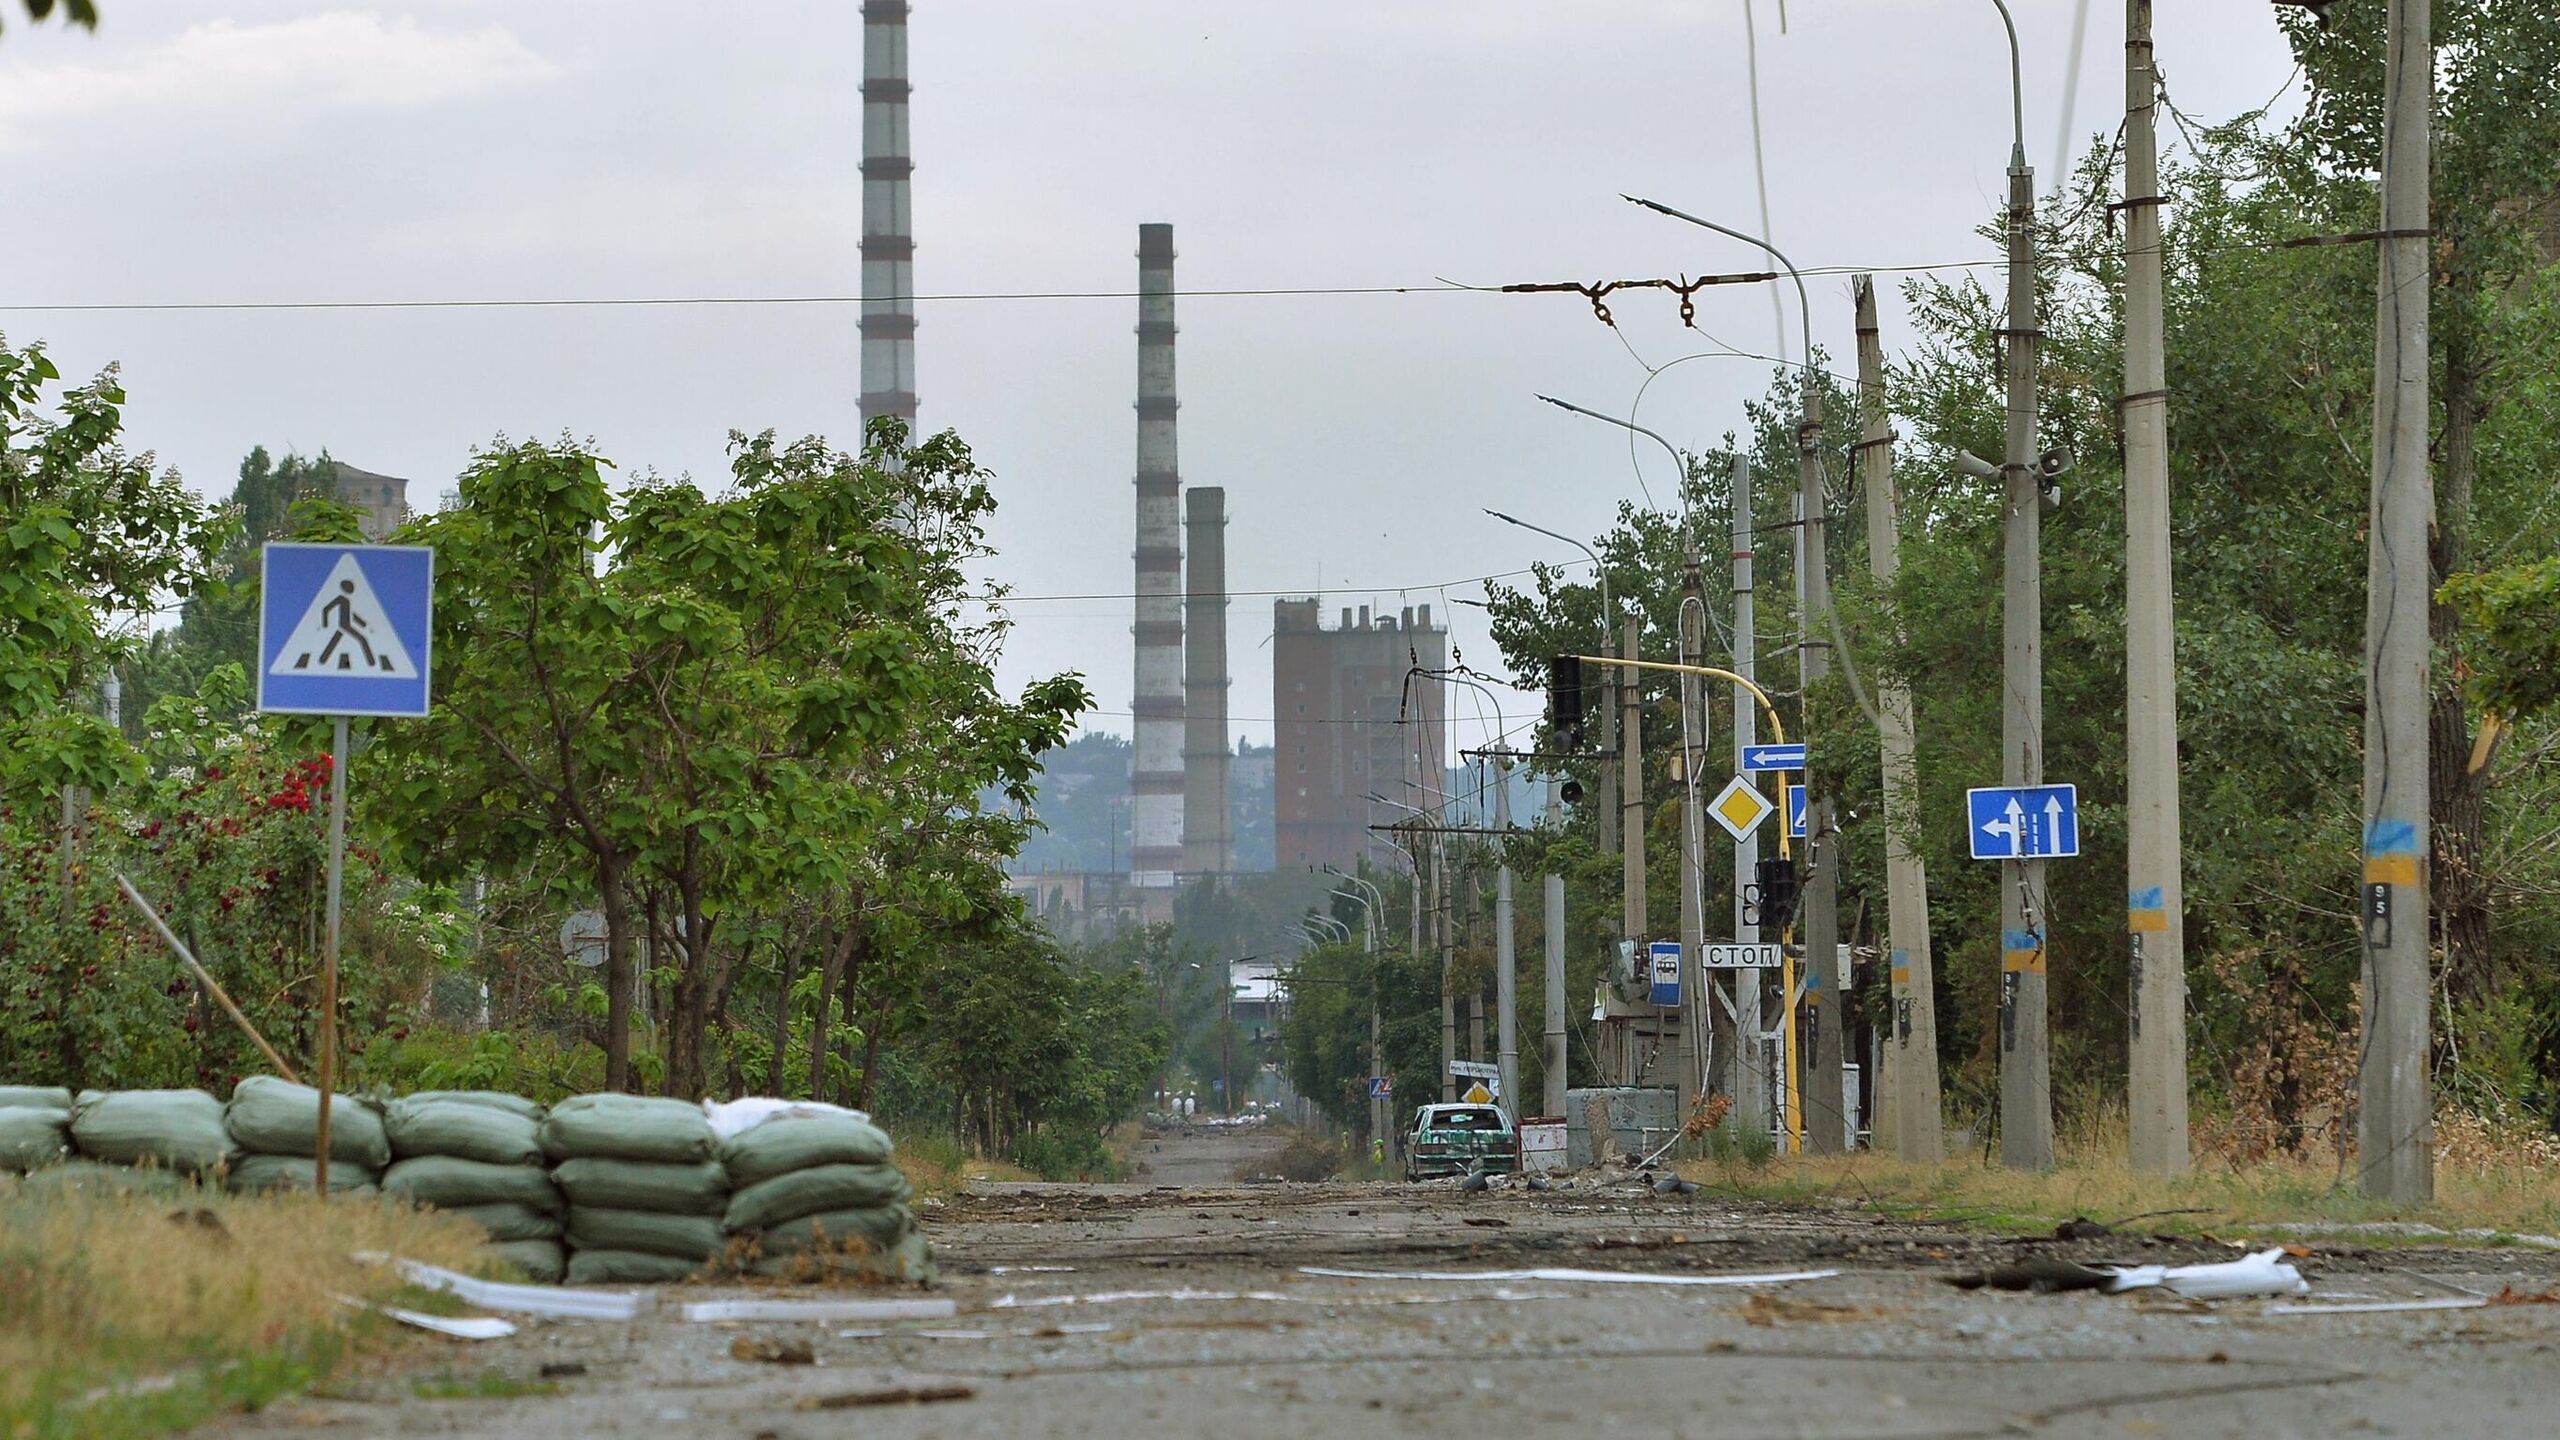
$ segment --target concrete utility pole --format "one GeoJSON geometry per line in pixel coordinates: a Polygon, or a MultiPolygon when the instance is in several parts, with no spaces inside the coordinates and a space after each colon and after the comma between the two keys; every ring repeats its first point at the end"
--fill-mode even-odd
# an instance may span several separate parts
{"type": "Polygon", "coordinates": [[[2389,0],[2386,64],[2370,528],[2364,792],[2363,1029],[2359,1085],[2359,1185],[2369,1195],[2402,1202],[2423,1202],[2433,1197],[2429,1032],[2429,900],[2422,867],[2429,852],[2429,531],[2435,506],[2428,463],[2430,148],[2432,49],[2430,0],[2389,0]]]}
{"type": "Polygon", "coordinates": [[[1542,1068],[1542,1116],[1564,1117],[1567,1109],[1568,1065],[1565,1020],[1565,894],[1563,878],[1555,873],[1545,876],[1542,896],[1545,956],[1542,1068]]]}
{"type": "Polygon", "coordinates": [[[2179,789],[2161,238],[2155,118],[2159,90],[2151,37],[2152,0],[2127,0],[2126,37],[2124,398],[2122,402],[2127,533],[2128,926],[2130,1022],[2129,1151],[2135,1169],[2157,1173],[2182,1173],[2189,1164],[2179,789]]]}
{"type": "MultiPolygon", "coordinates": [[[[1625,670],[1617,678],[1621,705],[1619,754],[1622,783],[1622,822],[1623,928],[1625,938],[1634,944],[1637,957],[1643,959],[1647,934],[1646,876],[1644,862],[1645,804],[1641,758],[1640,691],[1633,671],[1625,670]]],[[[1629,658],[1640,656],[1640,621],[1632,612],[1623,621],[1621,654],[1629,658]]]]}
{"type": "MultiPolygon", "coordinates": [[[[1495,933],[1497,984],[1497,1061],[1503,1101],[1517,1119],[1523,1112],[1518,1059],[1517,983],[1514,935],[1514,879],[1505,848],[1497,874],[1495,933]]],[[[1495,843],[1505,844],[1511,825],[1507,752],[1494,757],[1496,827],[1504,833],[1495,843]]]]}
{"type": "MultiPolygon", "coordinates": [[[[1433,835],[1434,925],[1439,962],[1442,1053],[1440,1085],[1443,1103],[1454,1102],[1458,1095],[1452,1064],[1457,1058],[1457,1016],[1454,992],[1454,945],[1445,836],[1433,835]]],[[[1445,813],[1434,817],[1435,825],[1446,825],[1445,813]]]]}
{"type": "MultiPolygon", "coordinates": [[[[1757,968],[1734,971],[1736,1054],[1732,1091],[1737,1125],[1744,1133],[1767,1134],[1771,1123],[1761,1016],[1761,973],[1757,968]]],[[[1732,463],[1731,557],[1733,568],[1734,626],[1732,637],[1732,669],[1747,682],[1757,680],[1753,585],[1754,485],[1749,456],[1737,452],[1732,463]]],[[[1755,882],[1760,848],[1756,829],[1749,838],[1735,844],[1733,872],[1734,936],[1738,943],[1758,943],[1759,927],[1746,919],[1746,889],[1755,882]]],[[[1736,683],[1733,695],[1736,773],[1741,774],[1744,754],[1756,742],[1758,714],[1747,684],[1736,683]]]]}
{"type": "MultiPolygon", "coordinates": [[[[1678,776],[1681,786],[1679,921],[1682,1025],[1676,1113],[1684,1123],[1703,1086],[1704,1036],[1711,1006],[1702,1003],[1700,961],[1704,954],[1702,805],[1698,777],[1704,757],[1704,712],[1698,676],[1683,672],[1679,677],[1683,737],[1678,776]]],[[[1702,663],[1702,640],[1692,615],[1703,621],[1704,610],[1695,532],[1684,525],[1685,567],[1678,627],[1678,659],[1684,667],[1702,663]]]]}
{"type": "MultiPolygon", "coordinates": [[[[2008,379],[2005,478],[2003,784],[2014,788],[2043,784],[2040,538],[2041,487],[2036,454],[2039,342],[2036,310],[2034,180],[2023,146],[2022,93],[2018,87],[2016,33],[2004,3],[2000,8],[2012,49],[2014,131],[2007,224],[2008,286],[2006,327],[2008,379]]],[[[2002,945],[2000,1130],[2003,1163],[2013,1168],[2046,1169],[2053,1163],[2053,1128],[2049,1076],[2047,982],[2049,921],[2043,859],[2008,859],[2000,863],[2002,945]]]]}
{"type": "MultiPolygon", "coordinates": [[[[1908,840],[1917,827],[1913,708],[1908,684],[1883,676],[1877,681],[1888,896],[1889,977],[1893,1002],[1887,1046],[1894,1139],[1901,1158],[1934,1162],[1944,1157],[1934,1014],[1933,967],[1924,863],[1908,840]]],[[[1884,399],[1883,362],[1872,277],[1861,274],[1854,279],[1862,430],[1859,454],[1864,489],[1871,571],[1880,589],[1891,587],[1898,573],[1898,504],[1892,470],[1892,433],[1884,399]]]]}

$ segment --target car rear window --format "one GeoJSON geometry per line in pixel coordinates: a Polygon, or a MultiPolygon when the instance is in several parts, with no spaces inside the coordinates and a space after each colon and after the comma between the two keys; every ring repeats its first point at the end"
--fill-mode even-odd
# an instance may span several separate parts
{"type": "Polygon", "coordinates": [[[1469,1108],[1437,1112],[1427,1123],[1431,1128],[1458,1130],[1498,1130],[1504,1128],[1501,1113],[1493,1108],[1469,1108]]]}

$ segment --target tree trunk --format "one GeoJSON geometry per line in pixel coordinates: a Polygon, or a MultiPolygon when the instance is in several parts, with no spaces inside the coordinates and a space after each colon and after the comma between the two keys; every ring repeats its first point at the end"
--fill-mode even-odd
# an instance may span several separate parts
{"type": "Polygon", "coordinates": [[[883,1025],[876,1019],[868,1028],[865,1040],[865,1051],[858,1088],[852,1100],[852,1108],[870,1111],[876,1087],[877,1066],[883,1025]]]}
{"type": "MultiPolygon", "coordinates": [[[[867,948],[867,935],[857,923],[849,929],[845,949],[846,961],[839,1001],[845,1024],[851,1026],[857,1021],[856,994],[862,979],[867,948]]],[[[836,1103],[851,1104],[861,1082],[852,1075],[848,1060],[848,1074],[836,1094],[836,1103]]]]}
{"type": "Polygon", "coordinates": [[[665,1094],[695,1101],[703,1097],[707,1082],[707,1039],[712,1006],[713,924],[703,916],[699,884],[688,878],[678,879],[676,919],[682,928],[675,945],[680,961],[672,989],[665,1028],[667,1066],[665,1094]]]}
{"type": "MultiPolygon", "coordinates": [[[[2458,677],[2450,666],[2437,668],[2429,731],[2430,825],[2432,906],[2448,992],[2456,999],[2483,996],[2498,988],[2490,952],[2489,887],[2483,866],[2485,845],[2484,774],[2471,774],[2469,763],[2474,736],[2458,677]]],[[[2478,464],[2476,435],[2483,404],[2479,376],[2457,331],[2447,334],[2442,457],[2436,523],[2430,545],[2431,580],[2436,588],[2470,563],[2473,493],[2478,464]]],[[[2460,620],[2453,606],[2438,602],[2430,606],[2430,634],[2440,654],[2452,652],[2460,620]]]]}
{"type": "Polygon", "coordinates": [[[597,867],[601,905],[607,930],[606,988],[609,996],[605,1038],[606,1090],[630,1091],[630,1051],[631,1005],[635,979],[629,899],[625,889],[622,867],[618,860],[599,855],[597,867]]]}
{"type": "Polygon", "coordinates": [[[790,1038],[791,996],[797,977],[799,954],[797,947],[785,947],[778,960],[779,984],[776,997],[773,1036],[767,1092],[777,1098],[783,1094],[787,1053],[790,1038]]]}
{"type": "Polygon", "coordinates": [[[824,1064],[830,1049],[832,1015],[836,992],[842,980],[853,939],[853,921],[849,918],[826,952],[823,960],[808,1051],[807,1099],[819,1100],[824,1082],[824,1064]]]}

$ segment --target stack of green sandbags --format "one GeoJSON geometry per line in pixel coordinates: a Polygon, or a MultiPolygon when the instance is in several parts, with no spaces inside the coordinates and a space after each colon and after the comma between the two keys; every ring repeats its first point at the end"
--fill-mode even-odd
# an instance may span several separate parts
{"type": "Polygon", "coordinates": [[[890,1159],[892,1140],[862,1114],[825,1106],[803,1105],[774,1109],[723,1140],[720,1158],[735,1188],[723,1224],[756,1274],[811,1279],[850,1274],[872,1279],[931,1283],[935,1274],[930,1251],[906,1202],[912,1190],[890,1159]]]}
{"type": "Polygon", "coordinates": [[[648,1282],[682,1279],[721,1257],[726,1241],[721,1221],[729,1199],[729,1181],[715,1158],[717,1142],[701,1107],[682,1101],[613,1094],[575,1096],[553,1107],[541,1126],[541,1144],[553,1163],[553,1177],[568,1200],[569,1282],[575,1284],[648,1282]]]}
{"type": "MultiPolygon", "coordinates": [[[[243,1194],[311,1191],[315,1185],[320,1091],[274,1076],[253,1076],[240,1081],[223,1113],[223,1122],[238,1152],[224,1182],[230,1191],[243,1194]]],[[[331,1111],[329,1186],[332,1193],[371,1194],[376,1190],[391,1155],[381,1115],[371,1104],[340,1093],[332,1098],[331,1111]]]]}
{"type": "Polygon", "coordinates": [[[219,1180],[233,1158],[234,1144],[224,1122],[224,1104],[200,1089],[114,1092],[83,1091],[74,1099],[69,1128],[78,1160],[43,1172],[45,1181],[77,1189],[94,1182],[115,1189],[174,1189],[181,1179],[219,1180]]]}
{"type": "Polygon", "coordinates": [[[70,1153],[69,1127],[73,1096],[67,1088],[0,1085],[0,1174],[22,1174],[64,1161],[70,1153]]]}
{"type": "Polygon", "coordinates": [[[392,1102],[385,1111],[386,1130],[395,1161],[382,1179],[385,1192],[469,1218],[489,1233],[497,1254],[538,1282],[557,1283],[564,1273],[562,1201],[547,1169],[539,1135],[542,1107],[520,1096],[488,1091],[421,1092],[392,1102]]]}

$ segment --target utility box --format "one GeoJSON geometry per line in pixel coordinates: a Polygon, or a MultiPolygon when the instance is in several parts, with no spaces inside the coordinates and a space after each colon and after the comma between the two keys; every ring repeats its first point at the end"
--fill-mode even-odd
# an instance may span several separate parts
{"type": "Polygon", "coordinates": [[[1569,1129],[1567,1119],[1560,1117],[1530,1117],[1520,1122],[1519,1131],[1522,1170],[1527,1172],[1554,1171],[1567,1168],[1569,1149],[1569,1129]]]}
{"type": "Polygon", "coordinates": [[[1669,1142],[1679,1123],[1676,1091],[1667,1087],[1593,1087],[1567,1091],[1567,1165],[1576,1169],[1591,1165],[1596,1153],[1609,1149],[1641,1158],[1669,1142]],[[1607,1139],[1595,1141],[1595,1126],[1607,1139]]]}

